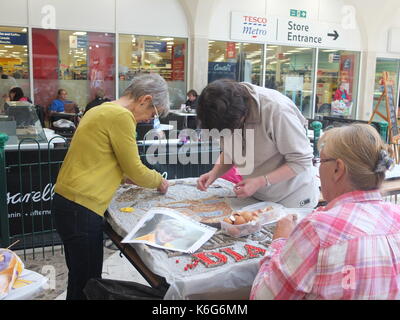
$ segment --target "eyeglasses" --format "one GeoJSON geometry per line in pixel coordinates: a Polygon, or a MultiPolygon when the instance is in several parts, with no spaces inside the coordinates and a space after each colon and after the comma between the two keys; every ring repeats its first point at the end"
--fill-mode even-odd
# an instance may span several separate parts
{"type": "Polygon", "coordinates": [[[157,109],[153,103],[152,105],[155,111],[155,117],[154,115],[153,119],[158,119],[159,118],[159,114],[157,109]]]}
{"type": "Polygon", "coordinates": [[[160,127],[160,123],[158,111],[154,104],[152,104],[154,108],[155,112],[155,116],[153,118],[153,126],[156,130],[157,129],[160,127]]]}
{"type": "Polygon", "coordinates": [[[331,158],[323,159],[317,158],[315,158],[312,160],[313,164],[314,165],[319,164],[330,161],[335,161],[338,159],[331,158]]]}

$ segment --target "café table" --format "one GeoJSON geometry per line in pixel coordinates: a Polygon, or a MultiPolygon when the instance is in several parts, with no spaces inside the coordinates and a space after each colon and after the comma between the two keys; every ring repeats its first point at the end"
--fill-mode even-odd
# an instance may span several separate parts
{"type": "Polygon", "coordinates": [[[184,111],[180,110],[170,110],[169,112],[181,117],[184,117],[184,128],[188,128],[188,118],[191,117],[196,117],[196,115],[197,115],[195,110],[193,110],[189,112],[184,111]]]}

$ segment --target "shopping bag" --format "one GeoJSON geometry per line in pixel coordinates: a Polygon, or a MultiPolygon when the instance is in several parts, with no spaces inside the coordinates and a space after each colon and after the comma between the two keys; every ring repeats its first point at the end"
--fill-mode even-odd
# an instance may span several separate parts
{"type": "Polygon", "coordinates": [[[87,283],[83,290],[88,300],[162,300],[166,292],[166,290],[154,288],[140,284],[140,283],[110,279],[92,278],[87,283]]]}

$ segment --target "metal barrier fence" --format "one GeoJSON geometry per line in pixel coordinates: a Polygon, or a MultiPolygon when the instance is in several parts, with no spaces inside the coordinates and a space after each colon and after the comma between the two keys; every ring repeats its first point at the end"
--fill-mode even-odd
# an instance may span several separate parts
{"type": "MultiPolygon", "coordinates": [[[[0,133],[0,247],[6,247],[17,241],[19,242],[13,246],[13,250],[22,250],[26,260],[27,248],[32,254],[32,259],[39,252],[45,258],[45,249],[51,247],[52,254],[54,254],[54,248],[61,243],[54,226],[54,219],[51,212],[52,195],[57,175],[68,149],[68,144],[67,140],[56,148],[50,148],[53,139],[49,141],[47,149],[43,149],[37,141],[30,139],[25,139],[20,142],[18,150],[5,152],[4,147],[8,137],[0,133]],[[31,142],[37,146],[37,150],[24,150],[19,147],[25,142],[31,142]]],[[[168,179],[175,179],[189,177],[197,177],[211,169],[220,151],[218,147],[209,143],[193,143],[176,146],[167,145],[154,150],[150,150],[151,146],[139,146],[140,157],[143,163],[149,167],[167,175],[168,179]],[[148,156],[148,151],[152,151],[157,157],[167,159],[162,163],[154,163],[152,158],[148,156]],[[190,163],[182,164],[184,159],[191,159],[190,163]]]]}

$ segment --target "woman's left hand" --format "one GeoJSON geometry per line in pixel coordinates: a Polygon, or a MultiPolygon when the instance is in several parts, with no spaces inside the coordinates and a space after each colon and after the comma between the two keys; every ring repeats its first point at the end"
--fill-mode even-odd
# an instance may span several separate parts
{"type": "Polygon", "coordinates": [[[265,185],[266,185],[266,181],[264,177],[260,176],[261,177],[251,178],[245,179],[235,185],[234,190],[235,193],[238,198],[244,198],[252,196],[258,189],[265,185]]]}

